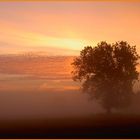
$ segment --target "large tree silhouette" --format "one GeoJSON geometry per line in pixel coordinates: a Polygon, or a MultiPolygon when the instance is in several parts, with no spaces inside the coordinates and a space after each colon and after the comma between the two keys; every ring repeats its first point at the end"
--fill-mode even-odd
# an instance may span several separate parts
{"type": "Polygon", "coordinates": [[[138,78],[138,73],[136,69],[137,62],[139,58],[139,56],[136,51],[136,46],[130,46],[127,42],[121,41],[122,42],[117,42],[114,44],[109,44],[106,42],[102,42],[98,44],[94,47],[88,46],[83,49],[80,53],[80,56],[75,58],[73,63],[72,64],[74,68],[72,72],[74,81],[79,81],[82,83],[82,87],[83,91],[89,93],[92,99],[94,96],[100,103],[107,112],[111,112],[112,108],[119,109],[117,108],[127,107],[131,102],[131,98],[133,94],[133,87],[134,83],[138,78]]]}

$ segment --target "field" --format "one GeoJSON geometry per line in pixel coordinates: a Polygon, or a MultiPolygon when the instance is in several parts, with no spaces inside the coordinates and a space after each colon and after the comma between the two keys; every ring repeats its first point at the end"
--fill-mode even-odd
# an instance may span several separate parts
{"type": "Polygon", "coordinates": [[[4,120],[0,122],[0,138],[140,138],[140,115],[123,115],[115,114],[107,115],[103,114],[99,114],[97,115],[87,116],[87,117],[65,118],[51,119],[53,118],[44,119],[20,120],[16,120],[8,121],[4,120]]]}

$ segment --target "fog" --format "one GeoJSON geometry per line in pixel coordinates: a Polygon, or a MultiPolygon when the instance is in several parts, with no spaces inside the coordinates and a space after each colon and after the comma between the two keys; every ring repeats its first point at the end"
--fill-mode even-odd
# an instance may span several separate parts
{"type": "Polygon", "coordinates": [[[94,101],[89,101],[89,96],[86,94],[81,92],[80,88],[80,84],[75,82],[71,79],[70,68],[70,64],[73,58],[63,57],[45,57],[39,58],[41,57],[6,56],[1,56],[0,61],[1,65],[0,66],[0,108],[1,112],[0,119],[15,119],[44,118],[48,118],[53,117],[57,118],[60,117],[81,116],[92,115],[90,114],[101,112],[102,110],[99,104],[94,101]]]}
{"type": "MultiPolygon", "coordinates": [[[[82,92],[80,87],[80,83],[73,81],[71,75],[72,68],[71,64],[74,57],[63,57],[55,56],[51,57],[45,56],[31,56],[21,55],[17,56],[13,55],[9,55],[5,56],[0,56],[0,112],[1,110],[0,117],[1,120],[6,119],[15,119],[50,118],[60,118],[76,116],[87,116],[105,112],[100,105],[96,100],[90,100],[90,96],[87,94],[82,92]]],[[[136,113],[140,113],[139,108],[139,94],[133,98],[133,104],[128,108],[124,110],[119,110],[123,112],[136,113]]],[[[135,93],[140,89],[139,82],[137,82],[134,87],[135,93]]]]}
{"type": "Polygon", "coordinates": [[[82,116],[91,115],[91,114],[99,112],[99,108],[97,104],[94,102],[89,102],[86,95],[82,94],[77,91],[73,91],[57,92],[48,92],[22,91],[19,91],[15,92],[4,92],[0,94],[0,108],[1,112],[0,119],[18,119],[23,118],[21,119],[38,118],[63,117],[82,116]]]}

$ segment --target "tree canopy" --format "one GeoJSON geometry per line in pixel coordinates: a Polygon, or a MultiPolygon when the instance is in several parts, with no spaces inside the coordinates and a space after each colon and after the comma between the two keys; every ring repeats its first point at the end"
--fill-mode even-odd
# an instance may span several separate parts
{"type": "Polygon", "coordinates": [[[117,42],[113,44],[110,44],[104,41],[103,41],[99,43],[95,47],[89,46],[85,47],[80,53],[80,56],[79,56],[75,58],[73,63],[72,64],[74,68],[72,72],[74,81],[79,81],[82,83],[82,87],[83,91],[89,93],[91,97],[92,98],[96,98],[104,108],[105,109],[109,112],[110,112],[112,108],[113,108],[117,109],[122,107],[126,107],[130,104],[131,100],[131,97],[133,93],[133,88],[134,82],[139,79],[138,78],[139,73],[137,72],[136,67],[138,63],[139,56],[137,52],[136,51],[136,46],[130,46],[127,42],[123,41],[117,42]]]}

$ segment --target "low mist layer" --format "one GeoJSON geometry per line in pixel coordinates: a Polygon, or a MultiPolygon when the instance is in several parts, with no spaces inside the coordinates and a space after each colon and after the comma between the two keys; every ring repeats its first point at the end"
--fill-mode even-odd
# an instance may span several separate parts
{"type": "MultiPolygon", "coordinates": [[[[10,55],[5,56],[0,56],[0,108],[1,112],[0,119],[4,119],[37,118],[47,118],[54,117],[56,118],[61,117],[80,116],[84,116],[104,112],[99,104],[94,100],[89,100],[89,95],[82,93],[80,88],[80,84],[74,82],[71,78],[71,72],[72,68],[71,64],[74,57],[63,57],[55,56],[57,57],[37,56],[26,56],[18,55],[20,56],[10,55]]],[[[131,110],[127,110],[132,113],[139,113],[138,109],[139,99],[138,101],[136,101],[134,106],[131,110]]],[[[135,86],[135,89],[139,89],[138,82],[135,86]]]]}
{"type": "Polygon", "coordinates": [[[73,82],[71,78],[71,63],[74,57],[47,57],[41,56],[43,57],[31,56],[0,56],[0,64],[1,62],[0,71],[0,101],[1,119],[34,118],[66,117],[73,116],[89,115],[96,112],[100,112],[100,106],[95,102],[89,101],[87,95],[81,92],[80,87],[77,83],[73,82]]]}

